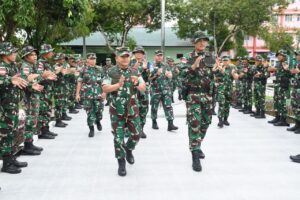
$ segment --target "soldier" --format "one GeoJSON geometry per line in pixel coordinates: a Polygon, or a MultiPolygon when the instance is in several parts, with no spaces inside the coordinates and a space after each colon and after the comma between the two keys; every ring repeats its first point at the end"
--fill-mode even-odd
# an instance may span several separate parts
{"type": "Polygon", "coordinates": [[[21,64],[20,72],[22,78],[28,80],[29,84],[25,91],[25,105],[26,117],[25,132],[24,136],[25,140],[24,145],[22,152],[23,155],[40,155],[43,148],[33,145],[33,135],[38,133],[38,129],[37,125],[38,121],[39,111],[41,91],[43,90],[43,86],[39,84],[43,79],[42,75],[38,74],[37,63],[37,50],[30,46],[25,46],[21,52],[21,57],[23,60],[21,64]]]}
{"type": "MultiPolygon", "coordinates": [[[[236,109],[242,109],[242,85],[241,80],[235,80],[235,91],[236,101],[236,105],[233,107],[236,109]]],[[[237,69],[238,74],[242,72],[242,64],[241,59],[242,59],[241,57],[237,57],[236,67],[237,69]]]]}
{"type": "Polygon", "coordinates": [[[183,92],[183,98],[186,102],[187,112],[187,118],[190,149],[192,153],[192,166],[193,170],[198,172],[202,170],[200,159],[203,159],[205,156],[201,149],[201,144],[206,134],[207,129],[211,123],[212,115],[213,74],[212,69],[214,62],[213,56],[209,52],[205,52],[205,48],[207,47],[209,39],[207,35],[200,31],[195,33],[193,41],[195,48],[195,50],[189,55],[188,59],[187,68],[182,75],[184,91],[183,92]]]}
{"type": "Polygon", "coordinates": [[[71,54],[68,59],[69,66],[70,66],[68,79],[69,85],[69,113],[73,114],[77,114],[79,111],[75,109],[76,95],[76,87],[77,83],[76,79],[78,78],[79,73],[77,72],[78,62],[79,61],[75,54],[71,54]]]}
{"type": "MultiPolygon", "coordinates": [[[[106,58],[106,63],[103,69],[104,71],[104,75],[107,76],[108,72],[112,66],[111,58],[106,58]]],[[[109,106],[110,100],[110,96],[111,95],[107,94],[106,101],[107,101],[105,105],[105,106],[109,106]]]]}
{"type": "Polygon", "coordinates": [[[261,118],[259,119],[265,118],[265,99],[266,93],[265,95],[266,89],[267,80],[268,76],[268,72],[267,69],[263,63],[263,59],[261,56],[257,56],[256,59],[256,64],[253,70],[254,78],[254,98],[256,110],[255,114],[250,115],[256,118],[261,118]]]}
{"type": "Polygon", "coordinates": [[[146,86],[146,90],[143,92],[137,91],[137,94],[139,102],[139,113],[141,125],[141,133],[140,137],[142,138],[146,138],[147,136],[144,132],[144,126],[146,122],[146,118],[149,108],[149,76],[150,72],[148,68],[149,64],[145,58],[145,51],[143,47],[139,46],[134,49],[133,53],[135,57],[135,59],[131,60],[130,66],[134,69],[139,71],[138,72],[142,77],[145,82],[146,86]]]}
{"type": "Polygon", "coordinates": [[[182,98],[182,86],[181,73],[186,69],[185,66],[186,68],[187,59],[185,57],[181,57],[180,60],[180,62],[177,67],[178,67],[179,71],[178,80],[178,100],[180,100],[181,102],[182,98]]]}
{"type": "Polygon", "coordinates": [[[172,103],[174,103],[174,93],[176,89],[178,84],[178,80],[179,70],[177,66],[175,65],[174,60],[173,58],[169,57],[167,57],[167,63],[171,68],[172,75],[172,79],[170,81],[171,93],[172,103]]]}
{"type": "Polygon", "coordinates": [[[278,62],[276,63],[276,67],[269,67],[268,71],[277,73],[276,74],[276,79],[274,89],[274,94],[273,98],[274,102],[275,117],[272,121],[267,121],[275,126],[290,126],[287,122],[287,109],[286,100],[289,94],[289,83],[290,75],[289,66],[287,62],[286,63],[287,57],[286,51],[282,50],[281,50],[276,53],[276,55],[278,62]]]}
{"type": "Polygon", "coordinates": [[[169,81],[172,79],[172,75],[171,68],[167,64],[163,63],[163,52],[160,50],[156,50],[155,53],[153,68],[150,74],[151,88],[151,108],[152,128],[154,129],[158,129],[157,120],[156,122],[159,103],[162,102],[162,103],[166,118],[168,121],[168,131],[176,130],[179,128],[175,126],[174,126],[173,122],[174,118],[173,111],[171,95],[171,90],[169,81]]]}
{"type": "Polygon", "coordinates": [[[22,90],[27,87],[28,83],[27,81],[21,78],[18,69],[15,64],[17,53],[16,53],[18,49],[8,42],[3,42],[5,43],[0,43],[0,56],[1,60],[0,65],[0,124],[0,155],[3,159],[3,165],[1,171],[12,174],[16,174],[21,172],[21,167],[26,167],[28,163],[17,161],[15,155],[14,157],[12,147],[15,137],[18,124],[19,103],[21,102],[22,90]]]}
{"type": "Polygon", "coordinates": [[[218,116],[219,120],[218,126],[223,129],[223,125],[229,126],[230,125],[228,121],[231,100],[232,94],[232,85],[233,79],[237,80],[239,75],[236,73],[235,66],[231,64],[230,63],[230,58],[227,56],[223,56],[222,60],[223,62],[221,65],[218,61],[213,69],[213,70],[215,77],[215,84],[217,92],[217,96],[216,97],[217,101],[219,104],[218,116]]]}
{"type": "Polygon", "coordinates": [[[76,98],[77,102],[81,101],[80,100],[80,92],[83,91],[83,100],[84,108],[87,113],[87,123],[89,127],[90,131],[88,137],[94,137],[94,124],[96,124],[99,131],[103,130],[100,122],[102,118],[103,107],[104,109],[103,103],[105,96],[102,91],[101,87],[104,75],[102,68],[96,66],[96,53],[87,53],[87,61],[85,66],[81,69],[80,74],[77,81],[76,98]]]}
{"type": "Polygon", "coordinates": [[[52,103],[54,82],[56,79],[55,71],[53,67],[50,63],[50,61],[54,54],[53,52],[54,50],[51,45],[47,44],[45,44],[41,46],[40,54],[40,58],[38,61],[38,70],[40,74],[50,74],[49,76],[53,78],[54,79],[44,79],[41,83],[44,87],[43,91],[41,92],[40,105],[38,121],[38,127],[39,127],[41,131],[41,135],[39,135],[40,140],[41,139],[54,139],[57,134],[50,131],[49,128],[49,124],[51,117],[52,107],[52,103]]]}
{"type": "MultiPolygon", "coordinates": [[[[239,75],[239,79],[240,78],[242,82],[243,94],[242,93],[243,101],[243,105],[244,105],[243,109],[239,110],[245,114],[249,114],[253,113],[252,110],[252,90],[253,76],[253,72],[252,70],[253,66],[249,64],[250,58],[248,60],[248,57],[244,57],[242,62],[242,70],[239,75]]],[[[252,58],[251,60],[253,60],[252,58]]]]}
{"type": "MultiPolygon", "coordinates": [[[[291,73],[293,77],[292,84],[291,83],[292,88],[291,99],[291,104],[294,115],[295,121],[295,126],[291,127],[292,128],[287,128],[288,131],[294,131],[294,133],[299,134],[300,134],[300,51],[296,51],[298,52],[295,52],[296,56],[296,60],[297,62],[296,66],[292,69],[291,68],[291,73]]],[[[298,158],[296,157],[291,158],[295,160],[298,158]]],[[[300,155],[299,158],[297,159],[300,159],[300,155]]]]}
{"type": "Polygon", "coordinates": [[[125,157],[129,164],[134,164],[134,158],[132,152],[139,140],[141,130],[137,96],[136,94],[137,90],[143,92],[147,89],[144,81],[142,77],[138,76],[138,72],[129,67],[130,59],[130,53],[128,48],[121,47],[116,49],[116,59],[117,65],[111,68],[106,78],[103,82],[103,91],[106,93],[111,93],[112,96],[110,106],[110,115],[111,119],[112,131],[114,137],[115,155],[118,160],[119,167],[118,169],[118,173],[121,177],[126,175],[126,168],[125,157]],[[124,143],[125,127],[127,127],[130,135],[126,143],[124,143]]]}
{"type": "Polygon", "coordinates": [[[61,120],[66,120],[68,121],[72,119],[71,117],[67,116],[66,111],[64,108],[67,102],[68,94],[67,92],[68,90],[66,78],[68,75],[68,69],[67,64],[65,61],[65,54],[61,53],[57,53],[54,59],[56,63],[54,66],[55,71],[57,78],[55,82],[54,92],[55,104],[55,114],[56,122],[55,127],[59,127],[64,128],[68,125],[64,122],[61,120]]]}

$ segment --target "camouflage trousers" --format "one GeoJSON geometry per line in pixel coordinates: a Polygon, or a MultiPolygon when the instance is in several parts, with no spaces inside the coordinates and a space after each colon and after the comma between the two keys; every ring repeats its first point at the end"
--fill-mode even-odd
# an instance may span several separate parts
{"type": "Polygon", "coordinates": [[[172,101],[170,92],[165,92],[167,93],[152,93],[151,96],[151,118],[154,120],[158,119],[157,118],[157,114],[160,101],[161,102],[162,102],[163,107],[166,119],[169,121],[169,120],[173,120],[174,118],[173,112],[172,101]]]}
{"type": "Polygon", "coordinates": [[[274,102],[274,109],[279,115],[283,117],[287,117],[287,109],[286,100],[288,99],[289,93],[289,89],[283,88],[276,84],[275,85],[274,90],[274,94],[273,98],[274,102]]]}
{"type": "Polygon", "coordinates": [[[48,126],[51,119],[52,105],[52,94],[48,91],[44,92],[46,93],[42,93],[40,100],[39,116],[38,119],[38,128],[40,128],[48,126]]]}
{"type": "Polygon", "coordinates": [[[243,86],[242,81],[238,80],[236,80],[235,90],[236,102],[238,105],[242,105],[243,103],[243,98],[242,94],[244,93],[242,93],[243,89],[243,86]]]}
{"type": "Polygon", "coordinates": [[[75,83],[73,84],[74,83],[69,83],[69,88],[68,92],[69,96],[68,101],[68,106],[70,110],[71,110],[75,109],[76,95],[76,88],[75,83]]]}
{"type": "Polygon", "coordinates": [[[248,81],[244,81],[243,84],[243,92],[242,97],[243,95],[243,101],[242,99],[243,104],[245,107],[249,107],[252,108],[252,82],[248,81]]]}
{"type": "Polygon", "coordinates": [[[254,84],[254,98],[256,110],[263,110],[264,112],[265,108],[265,107],[266,85],[259,81],[255,81],[254,84]]]}
{"type": "MultiPolygon", "coordinates": [[[[60,91],[57,91],[56,89],[54,96],[55,102],[54,100],[55,108],[55,118],[57,119],[61,119],[62,117],[62,116],[64,109],[65,106],[67,101],[66,102],[66,98],[67,98],[65,94],[60,91]]],[[[59,89],[61,89],[60,87],[59,89]]]]}
{"type": "Polygon", "coordinates": [[[38,126],[37,128],[38,122],[39,113],[40,101],[40,97],[37,95],[31,95],[30,100],[31,101],[26,104],[26,117],[25,132],[24,137],[26,142],[32,141],[34,133],[35,134],[37,134],[38,130],[38,126]]]}
{"type": "Polygon", "coordinates": [[[102,116],[104,108],[103,100],[101,99],[84,99],[83,103],[84,105],[84,109],[86,110],[87,116],[87,122],[88,126],[92,126],[97,122],[98,122],[102,120],[102,116]]]}
{"type": "Polygon", "coordinates": [[[15,137],[17,133],[18,121],[19,121],[18,116],[18,106],[16,105],[17,106],[13,109],[7,109],[0,106],[0,152],[0,156],[12,154],[15,137]]]}
{"type": "Polygon", "coordinates": [[[231,100],[232,96],[231,88],[225,87],[224,83],[220,83],[217,87],[217,101],[219,105],[218,113],[218,117],[224,119],[229,117],[230,107],[231,100]]]}
{"type": "Polygon", "coordinates": [[[137,93],[139,104],[139,115],[142,128],[144,126],[146,122],[146,118],[149,108],[149,91],[147,88],[146,91],[142,93],[140,92],[137,93]]]}
{"type": "Polygon", "coordinates": [[[182,94],[182,82],[179,78],[177,87],[178,89],[178,95],[182,94]]]}
{"type": "Polygon", "coordinates": [[[291,103],[293,112],[296,120],[300,121],[300,88],[293,88],[292,90],[291,99],[291,103]]]}
{"type": "Polygon", "coordinates": [[[216,85],[213,85],[213,89],[212,92],[213,90],[212,97],[212,109],[215,110],[215,108],[217,100],[217,89],[216,85]]]}
{"type": "Polygon", "coordinates": [[[119,115],[116,108],[111,105],[110,108],[110,116],[111,120],[112,132],[114,139],[115,157],[118,159],[124,158],[126,155],[126,149],[130,150],[134,150],[140,138],[141,128],[140,123],[140,119],[137,105],[134,106],[129,109],[135,110],[134,115],[131,115],[127,116],[127,112],[123,115],[119,115]],[[127,142],[125,143],[124,139],[125,137],[126,132],[127,132],[129,136],[127,142]]]}
{"type": "Polygon", "coordinates": [[[212,98],[210,95],[203,93],[192,93],[190,92],[188,96],[186,101],[187,113],[188,135],[189,135],[189,147],[191,151],[198,150],[200,149],[202,140],[204,139],[208,128],[211,123],[212,117],[212,98]]]}

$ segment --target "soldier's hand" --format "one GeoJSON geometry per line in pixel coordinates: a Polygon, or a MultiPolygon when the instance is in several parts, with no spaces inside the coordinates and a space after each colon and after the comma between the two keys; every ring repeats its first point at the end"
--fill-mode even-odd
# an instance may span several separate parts
{"type": "Polygon", "coordinates": [[[80,100],[81,99],[79,94],[76,94],[76,101],[79,102],[80,100]]]}
{"type": "Polygon", "coordinates": [[[104,101],[106,98],[106,93],[102,93],[101,96],[104,101]]]}
{"type": "Polygon", "coordinates": [[[143,62],[143,69],[146,70],[148,68],[147,64],[147,60],[144,59],[143,62]]]}
{"type": "Polygon", "coordinates": [[[158,69],[157,73],[159,76],[162,72],[162,68],[161,68],[159,69],[158,69]]]}
{"type": "Polygon", "coordinates": [[[198,68],[201,61],[204,57],[202,56],[200,56],[195,60],[194,65],[197,69],[198,68]]]}
{"type": "Polygon", "coordinates": [[[140,67],[140,62],[136,62],[134,66],[133,67],[134,69],[138,69],[139,65],[140,67]]]}
{"type": "Polygon", "coordinates": [[[138,77],[136,76],[131,76],[131,80],[134,85],[137,85],[138,83],[138,77]]]}
{"type": "Polygon", "coordinates": [[[40,74],[29,74],[27,78],[28,82],[31,82],[36,79],[39,75],[40,74]]]}
{"type": "Polygon", "coordinates": [[[296,68],[291,70],[292,75],[293,74],[297,74],[300,73],[300,70],[297,66],[296,68]]]}
{"type": "Polygon", "coordinates": [[[276,68],[271,66],[268,68],[269,73],[270,72],[275,72],[276,70],[276,68]]]}
{"type": "Polygon", "coordinates": [[[44,89],[44,86],[41,85],[37,83],[33,83],[35,84],[32,84],[32,88],[37,91],[40,92],[44,89]]]}
{"type": "Polygon", "coordinates": [[[76,78],[77,77],[81,74],[77,71],[75,73],[76,78]]]}
{"type": "Polygon", "coordinates": [[[123,87],[125,79],[126,78],[122,75],[119,80],[118,85],[119,83],[119,87],[123,87]]]}
{"type": "Polygon", "coordinates": [[[13,76],[11,80],[12,84],[20,88],[21,89],[25,88],[26,86],[27,88],[28,83],[27,81],[19,77],[21,76],[18,74],[14,76],[13,76]]]}
{"type": "Polygon", "coordinates": [[[172,77],[172,72],[167,70],[165,73],[165,76],[169,78],[170,80],[172,77]]]}
{"type": "Polygon", "coordinates": [[[246,74],[248,72],[248,68],[244,68],[243,70],[246,74]]]}
{"type": "Polygon", "coordinates": [[[287,63],[283,63],[283,68],[284,70],[288,70],[289,69],[289,65],[287,63]]]}
{"type": "Polygon", "coordinates": [[[68,74],[68,70],[65,68],[64,68],[61,70],[62,74],[66,75],[64,74],[68,74]]]}

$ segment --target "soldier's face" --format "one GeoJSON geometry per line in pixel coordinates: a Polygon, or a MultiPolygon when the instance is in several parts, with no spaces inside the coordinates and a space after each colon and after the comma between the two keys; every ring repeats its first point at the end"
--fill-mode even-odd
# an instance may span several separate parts
{"type": "Polygon", "coordinates": [[[106,61],[106,65],[111,65],[111,61],[106,61]]]}
{"type": "Polygon", "coordinates": [[[195,44],[195,47],[196,51],[204,51],[208,44],[208,41],[204,39],[202,39],[198,40],[195,44]]]}
{"type": "Polygon", "coordinates": [[[10,55],[6,56],[6,59],[11,63],[16,61],[16,59],[17,53],[15,52],[11,53],[10,55]]]}
{"type": "Polygon", "coordinates": [[[144,54],[141,52],[137,52],[134,54],[136,59],[139,60],[144,58],[144,54]]]}
{"type": "Polygon", "coordinates": [[[230,61],[225,60],[227,61],[225,61],[224,59],[223,63],[226,67],[228,65],[230,61]]]}
{"type": "Polygon", "coordinates": [[[157,55],[156,54],[154,58],[156,62],[162,62],[163,60],[163,55],[161,54],[157,55]]]}
{"type": "Polygon", "coordinates": [[[129,55],[126,55],[122,56],[117,56],[116,59],[117,63],[122,67],[126,67],[124,68],[128,67],[128,66],[130,62],[130,56],[129,55]]]}
{"type": "Polygon", "coordinates": [[[95,66],[96,64],[96,58],[88,58],[87,60],[87,64],[90,66],[95,66]]]}
{"type": "Polygon", "coordinates": [[[54,55],[54,53],[53,52],[49,52],[45,54],[44,53],[44,57],[48,59],[51,59],[54,55]]]}
{"type": "Polygon", "coordinates": [[[57,61],[59,64],[63,64],[65,61],[65,59],[61,59],[57,61]]]}
{"type": "Polygon", "coordinates": [[[25,57],[25,60],[30,63],[33,64],[35,64],[37,60],[37,56],[36,52],[33,52],[31,53],[25,57]]]}
{"type": "Polygon", "coordinates": [[[277,58],[279,61],[283,61],[285,57],[283,55],[279,54],[277,57],[277,58]]]}

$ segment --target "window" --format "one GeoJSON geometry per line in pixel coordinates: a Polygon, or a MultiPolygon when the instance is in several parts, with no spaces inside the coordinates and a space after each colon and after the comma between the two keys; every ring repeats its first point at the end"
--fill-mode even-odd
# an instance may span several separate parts
{"type": "Polygon", "coordinates": [[[286,16],[285,14],[285,21],[287,22],[291,22],[292,20],[292,15],[291,14],[287,14],[286,16]]]}
{"type": "Polygon", "coordinates": [[[272,17],[274,22],[278,22],[278,15],[273,15],[272,17]]]}
{"type": "Polygon", "coordinates": [[[183,54],[178,54],[177,53],[176,58],[179,59],[184,56],[183,55],[183,54]]]}

